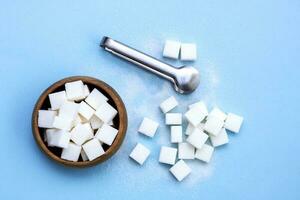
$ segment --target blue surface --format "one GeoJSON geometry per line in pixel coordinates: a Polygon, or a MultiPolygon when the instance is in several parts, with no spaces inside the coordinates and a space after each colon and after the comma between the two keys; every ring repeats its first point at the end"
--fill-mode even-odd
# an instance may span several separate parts
{"type": "MultiPolygon", "coordinates": [[[[29,1],[2,1],[0,8],[0,82],[1,100],[0,131],[1,135],[0,156],[0,199],[120,199],[126,197],[132,199],[280,199],[300,199],[300,156],[299,133],[300,127],[299,62],[300,44],[300,2],[295,0],[237,1],[149,1],[47,1],[29,1]],[[119,92],[127,107],[129,118],[129,127],[126,138],[119,152],[110,160],[104,164],[92,168],[81,170],[71,169],[60,166],[48,159],[37,147],[31,133],[31,113],[36,100],[43,90],[58,79],[73,75],[88,75],[104,80],[119,92]],[[160,145],[168,143],[169,131],[162,125],[154,139],[145,138],[137,133],[138,126],[143,116],[149,116],[163,123],[163,116],[158,108],[158,103],[173,94],[181,103],[180,111],[184,111],[186,105],[201,99],[205,100],[209,106],[218,105],[223,109],[245,116],[245,122],[239,134],[230,134],[230,144],[217,150],[211,163],[206,165],[196,161],[188,162],[194,171],[187,179],[180,183],[175,180],[168,171],[168,167],[157,163],[160,145]],[[199,60],[195,63],[188,63],[198,67],[202,74],[201,87],[191,95],[185,96],[176,94],[168,83],[102,51],[98,46],[100,39],[104,34],[131,45],[150,54],[160,58],[163,45],[165,39],[174,39],[184,42],[194,42],[198,44],[199,60]],[[129,159],[128,155],[138,140],[153,150],[151,156],[142,168],[129,159]]],[[[182,64],[178,61],[173,63],[178,66],[182,64]]]]}

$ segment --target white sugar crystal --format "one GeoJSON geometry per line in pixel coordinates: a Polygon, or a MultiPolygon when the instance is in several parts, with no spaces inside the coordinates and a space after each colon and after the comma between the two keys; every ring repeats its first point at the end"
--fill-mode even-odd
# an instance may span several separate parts
{"type": "Polygon", "coordinates": [[[78,113],[82,116],[87,120],[91,120],[90,119],[95,112],[95,110],[86,103],[83,101],[79,104],[78,113]]]}
{"type": "Polygon", "coordinates": [[[90,91],[87,85],[84,85],[84,97],[86,98],[90,93],[90,91]]]}
{"type": "Polygon", "coordinates": [[[190,168],[183,160],[179,160],[176,164],[169,169],[172,174],[173,174],[178,181],[181,181],[191,173],[191,169],[190,168]]]}
{"type": "Polygon", "coordinates": [[[231,131],[235,133],[238,133],[243,122],[243,117],[237,115],[232,113],[229,113],[225,122],[225,127],[226,129],[231,131]]]}
{"type": "Polygon", "coordinates": [[[171,126],[171,143],[181,143],[182,141],[182,126],[171,126]]]}
{"type": "Polygon", "coordinates": [[[80,153],[81,157],[83,161],[88,161],[89,160],[86,154],[83,149],[82,149],[80,153]]]}
{"type": "Polygon", "coordinates": [[[195,154],[195,158],[205,162],[207,163],[210,162],[212,155],[214,151],[214,148],[212,146],[205,144],[204,144],[201,149],[197,149],[195,154]]]}
{"type": "Polygon", "coordinates": [[[195,149],[191,144],[187,143],[179,143],[178,146],[178,158],[181,159],[194,159],[195,149]]]}
{"type": "Polygon", "coordinates": [[[62,91],[58,92],[52,93],[48,95],[49,97],[51,108],[53,110],[58,110],[63,103],[64,102],[67,100],[66,93],[65,91],[62,91]]]}
{"type": "Polygon", "coordinates": [[[98,139],[95,138],[91,140],[82,145],[82,147],[86,155],[90,161],[95,159],[99,157],[105,153],[101,145],[101,144],[98,139]]]}
{"type": "Polygon", "coordinates": [[[81,145],[89,139],[91,138],[92,130],[88,124],[82,125],[84,124],[78,124],[77,126],[72,129],[71,134],[71,140],[78,145],[81,145]]]}
{"type": "Polygon", "coordinates": [[[208,114],[205,104],[204,103],[204,108],[203,105],[198,104],[193,106],[185,113],[185,117],[187,118],[188,122],[192,124],[195,128],[196,127],[201,123],[199,122],[203,121],[208,114]]]}
{"type": "Polygon", "coordinates": [[[70,82],[65,84],[66,94],[68,100],[74,100],[76,101],[84,99],[85,95],[84,94],[84,85],[82,81],[80,80],[78,81],[70,82]]]}
{"type": "Polygon", "coordinates": [[[229,141],[227,133],[225,129],[226,128],[222,128],[221,132],[216,136],[210,135],[210,140],[213,146],[215,147],[223,145],[228,143],[229,141]]]}
{"type": "Polygon", "coordinates": [[[217,117],[222,120],[225,121],[227,117],[227,116],[223,111],[216,107],[215,106],[209,114],[209,116],[213,116],[217,117]]]}
{"type": "Polygon", "coordinates": [[[113,142],[116,136],[117,136],[118,130],[112,127],[107,124],[103,124],[101,128],[99,129],[98,130],[95,136],[102,142],[108,145],[111,145],[113,142]]]}
{"type": "Polygon", "coordinates": [[[209,116],[207,119],[207,120],[204,126],[204,130],[210,134],[216,136],[219,134],[224,124],[224,121],[222,120],[217,117],[213,116],[209,116]]]}
{"type": "Polygon", "coordinates": [[[90,123],[93,130],[94,129],[95,130],[100,128],[103,124],[103,123],[97,116],[93,115],[90,119],[90,123]]]}
{"type": "Polygon", "coordinates": [[[181,45],[180,58],[181,60],[186,61],[192,61],[197,59],[197,49],[196,44],[190,43],[182,43],[181,45]]]}
{"type": "Polygon", "coordinates": [[[105,123],[108,123],[113,120],[113,119],[117,114],[117,110],[114,108],[109,104],[105,102],[106,103],[101,104],[96,111],[95,114],[99,119],[105,123]]]}
{"type": "Polygon", "coordinates": [[[188,136],[188,137],[186,141],[192,145],[196,148],[198,149],[202,148],[203,144],[204,145],[208,138],[208,135],[204,133],[204,132],[197,128],[188,136]]]}
{"type": "Polygon", "coordinates": [[[165,118],[165,124],[168,125],[181,125],[182,123],[182,114],[180,113],[166,113],[165,118]]]}
{"type": "Polygon", "coordinates": [[[130,159],[131,158],[141,165],[143,165],[143,164],[150,154],[150,150],[146,147],[143,145],[139,143],[138,143],[132,151],[130,155],[130,159]]]}
{"type": "Polygon", "coordinates": [[[168,40],[167,39],[164,46],[163,55],[165,57],[176,59],[178,59],[180,50],[180,44],[181,46],[180,42],[168,40]]]}
{"type": "Polygon", "coordinates": [[[54,146],[62,148],[67,148],[69,144],[71,135],[70,132],[64,130],[48,129],[46,132],[47,136],[47,140],[48,146],[54,146]]]}
{"type": "Polygon", "coordinates": [[[163,113],[167,113],[168,112],[177,106],[178,104],[177,99],[176,101],[175,97],[171,96],[160,104],[160,107],[163,112],[163,113]]]}
{"type": "Polygon", "coordinates": [[[74,102],[69,101],[65,101],[61,106],[59,110],[59,116],[67,116],[73,119],[75,119],[76,116],[78,112],[79,104],[78,104],[74,102]]]}
{"type": "Polygon", "coordinates": [[[61,158],[67,160],[77,162],[79,158],[81,150],[81,146],[79,146],[71,142],[70,142],[67,148],[64,148],[62,151],[61,158]]]}
{"type": "Polygon", "coordinates": [[[162,146],[160,152],[159,158],[159,162],[167,164],[174,165],[176,160],[177,153],[177,149],[175,148],[170,147],[162,146]]]}
{"type": "Polygon", "coordinates": [[[193,131],[195,128],[192,124],[188,123],[188,127],[187,125],[185,135],[190,135],[193,131]]]}
{"type": "Polygon", "coordinates": [[[141,123],[139,128],[138,131],[139,132],[147,136],[152,137],[154,136],[159,125],[158,123],[146,117],[144,117],[142,123],[141,123]]]}
{"type": "Polygon", "coordinates": [[[68,131],[72,128],[73,123],[73,119],[68,116],[61,115],[63,116],[55,116],[53,123],[53,128],[55,128],[68,131]]]}
{"type": "Polygon", "coordinates": [[[95,87],[85,100],[86,102],[87,103],[96,110],[100,105],[108,101],[108,98],[104,95],[98,90],[95,87]]]}
{"type": "Polygon", "coordinates": [[[53,123],[55,118],[57,114],[57,112],[55,111],[43,110],[39,110],[38,113],[38,127],[43,128],[51,128],[53,127],[53,123]]]}

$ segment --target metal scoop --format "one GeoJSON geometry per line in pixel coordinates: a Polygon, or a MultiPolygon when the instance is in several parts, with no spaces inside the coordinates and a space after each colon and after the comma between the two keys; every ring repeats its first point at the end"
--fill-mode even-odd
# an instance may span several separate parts
{"type": "Polygon", "coordinates": [[[180,93],[191,93],[196,89],[199,84],[199,72],[194,68],[190,66],[184,66],[177,68],[156,59],[139,51],[119,42],[108,37],[103,37],[100,46],[104,48],[107,51],[141,67],[158,75],[172,82],[176,91],[180,93]]]}

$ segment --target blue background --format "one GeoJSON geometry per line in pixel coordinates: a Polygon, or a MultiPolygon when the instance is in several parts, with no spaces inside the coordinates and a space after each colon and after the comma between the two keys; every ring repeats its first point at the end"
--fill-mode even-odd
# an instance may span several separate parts
{"type": "Polygon", "coordinates": [[[299,133],[300,125],[299,115],[300,107],[299,82],[300,64],[299,58],[300,48],[300,2],[295,0],[215,1],[104,1],[28,1],[1,1],[0,12],[0,82],[1,99],[0,132],[1,136],[0,155],[0,199],[120,199],[125,197],[129,199],[218,199],[300,199],[299,185],[300,181],[299,133]],[[114,157],[102,165],[82,170],[65,168],[48,159],[38,148],[33,139],[31,131],[31,113],[36,100],[43,90],[58,79],[74,75],[88,75],[104,80],[118,91],[126,105],[129,117],[129,126],[126,138],[120,150],[114,157]],[[181,102],[177,111],[185,111],[187,105],[198,100],[203,100],[211,107],[218,104],[223,110],[241,114],[246,119],[239,134],[230,134],[230,144],[217,149],[210,164],[204,164],[199,161],[188,161],[193,173],[181,183],[177,182],[168,171],[168,166],[157,163],[160,145],[169,144],[169,129],[163,125],[163,116],[158,108],[159,103],[172,94],[181,102]],[[100,39],[105,34],[161,59],[163,44],[166,39],[172,39],[184,42],[195,42],[198,46],[198,60],[194,63],[166,60],[175,65],[190,64],[195,66],[202,72],[201,86],[192,95],[180,95],[175,93],[170,84],[123,61],[112,56],[98,47],[100,39]],[[152,153],[144,166],[139,166],[127,157],[136,142],[141,142],[151,149],[152,153]],[[151,117],[162,124],[153,140],[136,133],[143,116],[151,117]]]}

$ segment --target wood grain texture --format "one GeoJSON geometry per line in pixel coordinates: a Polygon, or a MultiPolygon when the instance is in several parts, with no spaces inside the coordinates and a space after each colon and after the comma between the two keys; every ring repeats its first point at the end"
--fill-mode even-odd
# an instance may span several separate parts
{"type": "Polygon", "coordinates": [[[68,77],[59,81],[55,83],[49,87],[42,93],[37,102],[34,108],[32,116],[32,130],[34,138],[36,142],[40,148],[48,157],[57,162],[65,166],[80,168],[93,166],[101,163],[110,158],[114,154],[115,154],[120,147],[125,137],[128,123],[127,114],[126,109],[122,100],[118,94],[114,89],[104,82],[94,78],[85,76],[74,76],[72,77],[68,77]],[[60,154],[61,150],[58,148],[51,148],[47,146],[43,139],[43,132],[45,129],[38,128],[38,111],[42,109],[46,109],[50,107],[50,104],[48,96],[51,93],[60,91],[64,89],[64,85],[68,82],[80,80],[87,84],[90,90],[96,88],[109,98],[108,102],[115,108],[117,109],[118,113],[114,120],[114,126],[118,129],[118,133],[112,145],[106,147],[106,153],[92,161],[82,161],[74,162],[65,160],[60,158],[60,154]]]}

